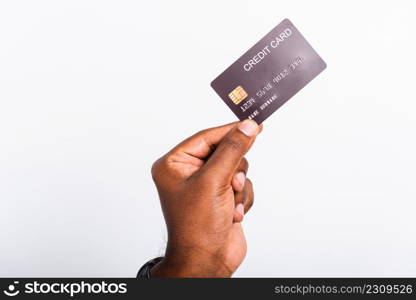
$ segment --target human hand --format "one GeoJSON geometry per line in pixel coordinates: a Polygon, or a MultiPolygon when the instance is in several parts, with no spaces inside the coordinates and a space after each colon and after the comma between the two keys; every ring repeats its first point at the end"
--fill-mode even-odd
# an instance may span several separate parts
{"type": "Polygon", "coordinates": [[[244,156],[251,146],[263,127],[250,119],[214,128],[204,130],[185,140],[153,164],[152,175],[157,188],[168,231],[168,241],[165,256],[162,261],[152,268],[151,273],[153,277],[228,277],[232,275],[244,259],[247,249],[246,242],[241,224],[245,214],[253,204],[254,195],[251,181],[246,178],[248,163],[244,156]]]}

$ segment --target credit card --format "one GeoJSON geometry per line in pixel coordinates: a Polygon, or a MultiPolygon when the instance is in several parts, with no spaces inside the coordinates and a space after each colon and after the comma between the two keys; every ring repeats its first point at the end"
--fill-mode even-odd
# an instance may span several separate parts
{"type": "Polygon", "coordinates": [[[289,19],[285,19],[272,30],[215,79],[211,82],[211,86],[240,120],[252,119],[260,124],[320,73],[326,68],[326,64],[296,28],[289,19]]]}

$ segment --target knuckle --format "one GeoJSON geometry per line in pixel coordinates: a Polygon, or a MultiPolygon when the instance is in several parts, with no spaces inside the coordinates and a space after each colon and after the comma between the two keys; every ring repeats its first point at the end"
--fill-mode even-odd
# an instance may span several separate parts
{"type": "Polygon", "coordinates": [[[202,129],[204,130],[200,130],[193,136],[203,136],[209,131],[206,129],[202,129]]]}
{"type": "Polygon", "coordinates": [[[248,178],[246,178],[246,183],[244,184],[250,187],[250,189],[253,189],[253,185],[252,181],[248,178]]]}
{"type": "Polygon", "coordinates": [[[242,160],[243,168],[246,170],[248,170],[249,166],[249,162],[248,161],[244,156],[242,160]]]}
{"type": "Polygon", "coordinates": [[[246,179],[246,181],[245,185],[247,189],[246,194],[246,199],[248,208],[249,208],[253,205],[254,201],[254,194],[253,185],[250,179],[246,179]]]}
{"type": "Polygon", "coordinates": [[[165,161],[164,157],[161,157],[152,164],[151,170],[151,174],[154,181],[158,181],[160,177],[163,172],[165,161]]]}
{"type": "Polygon", "coordinates": [[[224,147],[227,149],[234,151],[240,151],[243,149],[244,145],[241,141],[235,138],[229,138],[224,141],[224,147]]]}
{"type": "Polygon", "coordinates": [[[245,203],[245,206],[248,211],[253,205],[254,203],[254,197],[249,197],[245,203]]]}
{"type": "Polygon", "coordinates": [[[250,179],[246,178],[245,182],[244,183],[244,192],[248,195],[252,193],[253,193],[253,185],[250,179]]]}
{"type": "Polygon", "coordinates": [[[254,203],[254,199],[250,200],[252,201],[249,201],[248,205],[248,209],[251,209],[254,203]]]}

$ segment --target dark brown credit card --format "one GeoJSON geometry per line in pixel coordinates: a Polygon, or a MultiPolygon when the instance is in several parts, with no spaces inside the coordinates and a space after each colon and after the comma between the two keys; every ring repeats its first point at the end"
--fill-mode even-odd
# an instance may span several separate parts
{"type": "Polygon", "coordinates": [[[211,83],[212,87],[240,120],[247,119],[253,119],[259,124],[261,123],[326,68],[326,64],[290,21],[286,18],[215,79],[211,83]]]}

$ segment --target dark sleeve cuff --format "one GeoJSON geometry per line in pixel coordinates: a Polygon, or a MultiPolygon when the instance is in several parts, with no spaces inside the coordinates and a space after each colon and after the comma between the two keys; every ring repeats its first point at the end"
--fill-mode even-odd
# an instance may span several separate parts
{"type": "Polygon", "coordinates": [[[161,261],[164,258],[162,257],[158,257],[149,261],[141,267],[139,271],[138,270],[137,278],[151,278],[150,273],[151,268],[161,261]]]}

